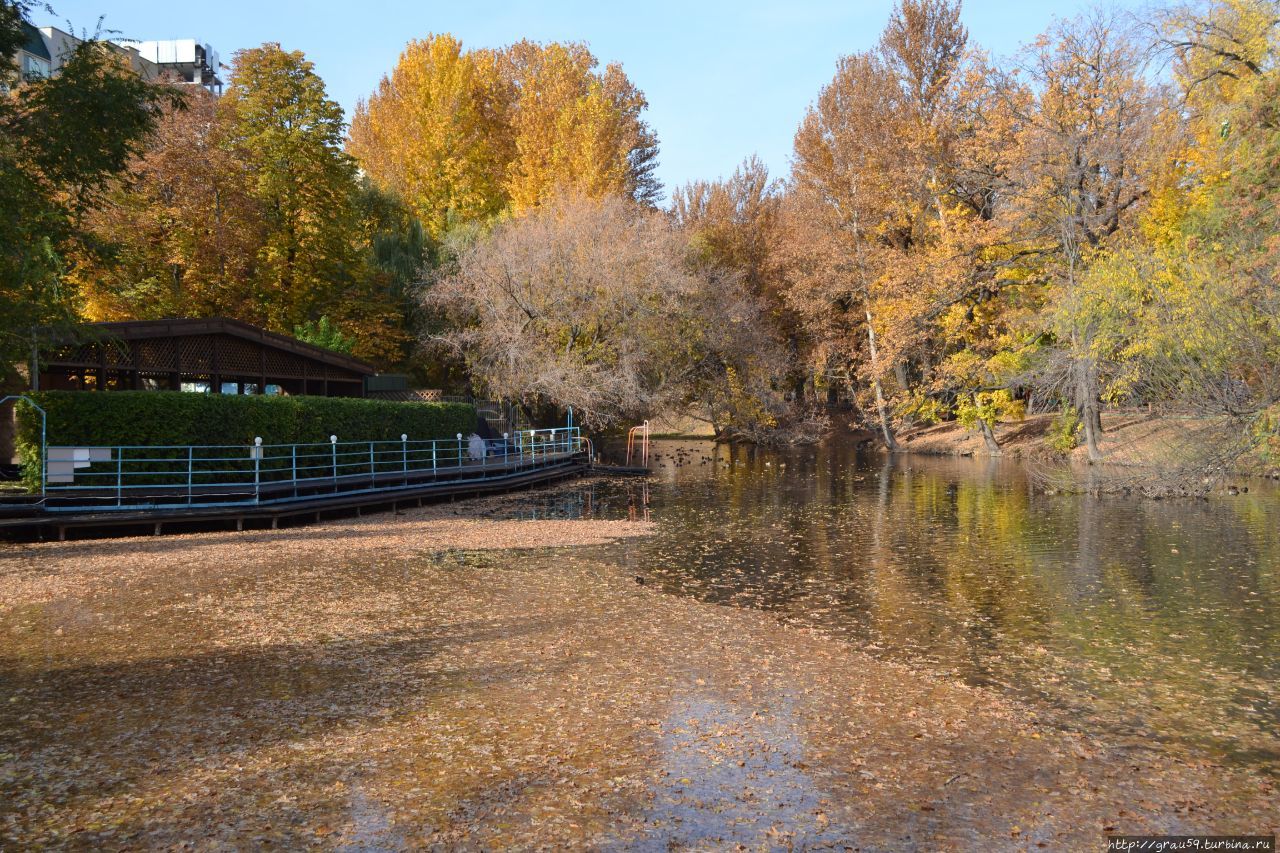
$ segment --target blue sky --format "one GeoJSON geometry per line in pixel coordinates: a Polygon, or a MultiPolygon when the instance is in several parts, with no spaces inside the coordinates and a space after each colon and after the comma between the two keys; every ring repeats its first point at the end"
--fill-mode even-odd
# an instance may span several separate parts
{"type": "MultiPolygon", "coordinates": [[[[660,176],[668,190],[691,179],[727,176],[744,157],[756,152],[779,177],[788,171],[792,136],[806,108],[833,73],[837,57],[871,47],[887,19],[893,0],[819,0],[711,2],[659,0],[645,4],[586,2],[375,0],[359,4],[334,0],[223,0],[216,4],[160,0],[52,0],[55,16],[39,13],[37,22],[92,30],[103,15],[105,27],[133,39],[194,38],[213,45],[228,65],[234,50],[272,40],[306,53],[348,114],[395,62],[406,40],[433,32],[452,32],[470,46],[496,47],[521,39],[586,41],[601,62],[618,61],[650,100],[648,116],[662,143],[660,176]]],[[[1069,16],[1087,7],[1085,0],[1061,0],[1051,3],[968,0],[963,16],[972,40],[996,56],[1007,56],[1047,27],[1055,14],[1069,16]]],[[[1134,0],[1112,0],[1126,6],[1134,0]]]]}

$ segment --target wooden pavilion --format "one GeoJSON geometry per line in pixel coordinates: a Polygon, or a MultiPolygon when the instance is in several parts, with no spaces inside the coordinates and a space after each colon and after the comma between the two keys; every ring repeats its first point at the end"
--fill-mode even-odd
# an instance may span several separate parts
{"type": "Polygon", "coordinates": [[[365,397],[368,378],[377,374],[373,366],[359,359],[232,319],[174,319],[87,324],[74,342],[44,342],[38,345],[38,388],[42,390],[164,390],[243,394],[275,394],[365,397]]]}

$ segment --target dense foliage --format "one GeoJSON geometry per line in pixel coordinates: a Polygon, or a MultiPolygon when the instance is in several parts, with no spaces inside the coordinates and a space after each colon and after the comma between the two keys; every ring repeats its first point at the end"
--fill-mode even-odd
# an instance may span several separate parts
{"type": "Polygon", "coordinates": [[[657,138],[640,116],[647,102],[616,63],[597,72],[597,60],[583,44],[520,42],[501,50],[464,50],[460,41],[446,34],[411,42],[375,92],[357,107],[351,130],[351,150],[377,184],[405,198],[433,236],[441,237],[452,224],[490,217],[506,210],[531,210],[555,195],[567,192],[594,198],[622,194],[644,203],[657,201],[661,189],[655,177],[657,138]]]}
{"type": "Polygon", "coordinates": [[[0,135],[0,387],[15,381],[13,368],[30,350],[34,325],[67,325],[76,319],[78,305],[66,285],[67,273],[74,270],[79,259],[94,255],[98,248],[83,219],[142,148],[164,109],[178,106],[173,91],[141,82],[114,51],[98,39],[87,39],[65,58],[64,73],[51,79],[20,81],[13,60],[25,38],[24,26],[29,10],[28,3],[0,0],[0,135]]]}
{"type": "Polygon", "coordinates": [[[342,150],[344,126],[341,108],[326,95],[323,83],[302,54],[269,44],[235,54],[230,88],[220,99],[200,89],[186,90],[183,108],[166,112],[146,152],[132,162],[130,180],[119,183],[89,217],[90,227],[112,254],[105,263],[86,265],[79,278],[86,316],[96,320],[182,316],[230,316],[285,333],[326,316],[351,342],[352,353],[383,365],[402,363],[409,351],[409,304],[405,290],[429,251],[414,218],[398,202],[359,180],[355,162],[342,150]],[[393,257],[401,246],[408,259],[393,257]]]}
{"type": "MultiPolygon", "coordinates": [[[[647,101],[617,64],[603,67],[583,44],[521,42],[499,49],[468,49],[447,33],[414,40],[354,116],[345,142],[343,116],[304,56],[272,44],[237,53],[229,92],[221,99],[128,81],[96,47],[56,81],[19,85],[1,106],[5,245],[5,352],[13,359],[29,325],[54,319],[226,315],[309,336],[385,364],[546,409],[571,405],[602,426],[673,410],[707,419],[720,434],[764,439],[813,434],[831,404],[845,405],[892,450],[903,428],[952,419],[980,433],[998,454],[997,424],[1035,412],[1057,416],[1051,446],[1105,458],[1104,410],[1140,406],[1214,427],[1194,434],[1184,472],[1198,477],[1280,444],[1280,308],[1276,297],[1280,3],[1275,0],[1203,0],[1155,11],[1143,21],[1099,10],[1053,23],[1011,60],[996,63],[969,39],[959,0],[899,0],[874,48],[842,57],[796,131],[792,172],[780,181],[751,157],[731,176],[675,189],[668,211],[658,210],[657,138],[643,117],[647,101]],[[91,120],[105,103],[127,119],[72,139],[53,118],[74,107],[91,120]],[[35,218],[17,215],[30,196],[35,218]]],[[[25,5],[5,4],[7,26],[26,15],[25,5]]]]}
{"type": "MultiPolygon", "coordinates": [[[[430,291],[429,304],[447,315],[454,329],[436,337],[462,355],[473,376],[482,377],[488,390],[500,396],[572,407],[585,425],[602,426],[679,407],[702,394],[710,420],[719,430],[731,426],[733,400],[715,400],[713,390],[756,374],[750,366],[768,355],[768,342],[760,339],[761,323],[750,297],[738,279],[699,270],[684,238],[667,217],[617,197],[593,200],[564,196],[528,215],[501,223],[491,234],[459,248],[430,291]]],[[[770,390],[766,384],[749,395],[753,406],[767,405],[770,390]]]]}
{"type": "Polygon", "coordinates": [[[1152,27],[1099,11],[1057,22],[1004,68],[969,46],[957,1],[902,0],[875,49],[844,58],[796,133],[793,177],[783,201],[784,237],[778,243],[778,287],[797,316],[814,382],[844,384],[892,449],[902,426],[952,417],[982,432],[992,453],[1000,453],[992,427],[1033,407],[1045,413],[1066,409],[1052,443],[1065,453],[1081,442],[1091,460],[1103,460],[1101,412],[1108,407],[1140,405],[1190,419],[1200,427],[1167,454],[1185,481],[1223,472],[1248,453],[1275,446],[1280,355],[1275,254],[1277,37],[1280,6],[1271,0],[1216,0],[1163,10],[1152,27]]]}

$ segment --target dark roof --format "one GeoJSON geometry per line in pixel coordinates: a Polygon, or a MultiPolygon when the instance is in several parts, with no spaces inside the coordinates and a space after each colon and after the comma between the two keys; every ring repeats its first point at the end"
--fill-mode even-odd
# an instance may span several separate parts
{"type": "Polygon", "coordinates": [[[264,346],[289,352],[363,375],[373,375],[377,373],[373,365],[360,359],[301,341],[289,336],[268,331],[248,323],[228,318],[211,318],[207,319],[173,319],[86,323],[83,329],[100,334],[105,337],[128,341],[152,338],[175,337],[214,334],[225,334],[249,340],[264,346]]]}
{"type": "Polygon", "coordinates": [[[28,22],[23,22],[23,29],[26,40],[22,48],[26,52],[49,61],[53,61],[44,41],[43,37],[37,28],[28,22]]]}

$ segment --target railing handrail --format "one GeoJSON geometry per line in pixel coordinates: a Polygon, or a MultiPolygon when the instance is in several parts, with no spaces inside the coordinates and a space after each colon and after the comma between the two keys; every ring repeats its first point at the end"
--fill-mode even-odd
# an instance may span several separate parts
{"type": "Polygon", "coordinates": [[[47,446],[44,463],[58,477],[45,485],[45,498],[66,496],[54,509],[79,509],[66,500],[99,501],[85,506],[95,509],[134,509],[143,506],[238,505],[299,498],[302,491],[323,488],[326,495],[410,487],[444,477],[452,479],[501,476],[557,464],[588,446],[578,427],[553,427],[504,433],[502,437],[485,439],[483,453],[472,447],[472,437],[455,434],[454,438],[341,440],[335,435],[327,442],[263,444],[260,439],[244,444],[188,445],[122,445],[87,447],[52,446],[67,452],[50,461],[47,446]]]}

